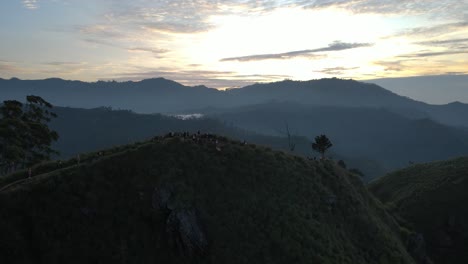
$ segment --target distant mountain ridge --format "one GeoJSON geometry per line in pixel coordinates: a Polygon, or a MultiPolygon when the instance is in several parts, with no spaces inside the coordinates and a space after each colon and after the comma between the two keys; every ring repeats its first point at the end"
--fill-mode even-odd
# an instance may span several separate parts
{"type": "Polygon", "coordinates": [[[427,102],[431,104],[445,104],[456,101],[468,103],[468,74],[448,74],[446,75],[418,76],[412,77],[387,78],[368,80],[368,82],[377,84],[391,91],[403,96],[407,96],[416,100],[427,102]]]}
{"type": "Polygon", "coordinates": [[[468,104],[432,105],[410,99],[391,92],[377,85],[350,80],[344,80],[335,78],[305,81],[292,81],[288,80],[270,83],[252,85],[237,89],[221,91],[203,86],[190,87],[162,78],[148,79],[136,82],[131,81],[125,82],[101,81],[90,83],[53,78],[42,80],[22,80],[16,79],[0,80],[0,100],[11,99],[23,99],[26,94],[33,94],[41,96],[55,105],[83,108],[93,108],[103,106],[109,106],[119,109],[127,109],[142,113],[156,113],[181,112],[199,108],[214,107],[235,107],[263,103],[273,100],[284,102],[288,101],[317,106],[336,106],[385,108],[402,115],[413,118],[430,118],[444,124],[455,126],[468,126],[468,104]]]}
{"type": "MultiPolygon", "coordinates": [[[[468,131],[440,124],[429,119],[413,119],[405,117],[383,108],[375,109],[366,107],[313,106],[294,103],[269,102],[269,103],[226,109],[211,109],[200,112],[246,130],[255,131],[266,135],[277,136],[284,135],[285,125],[287,121],[291,133],[306,137],[312,140],[316,135],[325,134],[331,139],[334,144],[333,150],[348,157],[358,157],[378,161],[388,171],[407,166],[411,162],[423,162],[451,158],[463,155],[468,155],[468,131]]],[[[370,175],[368,179],[380,175],[370,175]]]]}

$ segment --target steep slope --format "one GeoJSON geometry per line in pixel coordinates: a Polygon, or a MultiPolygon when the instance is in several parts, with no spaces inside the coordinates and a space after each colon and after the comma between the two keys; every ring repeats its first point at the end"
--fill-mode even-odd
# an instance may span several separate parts
{"type": "Polygon", "coordinates": [[[1,260],[9,263],[275,263],[413,263],[399,237],[399,227],[366,189],[357,177],[339,168],[331,161],[311,161],[252,145],[248,145],[210,135],[201,137],[168,137],[84,158],[79,164],[69,162],[43,165],[49,169],[59,165],[63,168],[49,171],[39,166],[33,171],[42,171],[40,175],[0,189],[0,231],[2,235],[0,251],[1,260]]]}
{"type": "Polygon", "coordinates": [[[371,183],[369,187],[371,191],[385,203],[393,208],[402,217],[413,225],[416,230],[424,235],[428,246],[428,253],[433,259],[435,263],[448,263],[453,264],[460,263],[468,263],[468,208],[466,204],[468,200],[468,157],[451,160],[415,165],[403,170],[394,172],[371,183]]]}

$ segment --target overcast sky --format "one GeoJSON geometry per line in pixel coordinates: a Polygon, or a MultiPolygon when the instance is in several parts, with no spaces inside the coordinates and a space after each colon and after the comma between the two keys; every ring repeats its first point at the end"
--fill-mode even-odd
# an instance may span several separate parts
{"type": "Polygon", "coordinates": [[[166,77],[189,85],[202,84],[217,88],[241,86],[247,83],[289,79],[302,80],[329,77],[364,79],[443,74],[468,74],[468,0],[296,0],[268,1],[256,0],[9,0],[2,0],[0,4],[0,77],[32,79],[55,77],[92,81],[101,79],[136,80],[154,77],[166,77]]]}

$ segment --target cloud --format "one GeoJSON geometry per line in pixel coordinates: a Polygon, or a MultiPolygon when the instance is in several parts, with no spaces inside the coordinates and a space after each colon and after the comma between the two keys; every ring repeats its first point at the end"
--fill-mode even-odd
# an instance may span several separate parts
{"type": "Polygon", "coordinates": [[[388,72],[389,71],[396,72],[400,72],[406,69],[406,66],[404,65],[404,61],[398,60],[394,60],[396,61],[376,61],[372,63],[375,65],[376,65],[384,67],[384,71],[388,72]]]}
{"type": "Polygon", "coordinates": [[[443,74],[450,75],[464,75],[468,73],[468,71],[456,71],[454,72],[446,72],[443,74]]]}
{"type": "Polygon", "coordinates": [[[86,25],[76,26],[71,30],[77,32],[78,32],[84,35],[107,39],[123,38],[127,35],[123,33],[122,33],[113,25],[100,24],[97,24],[93,25],[86,25]]]}
{"type": "Polygon", "coordinates": [[[208,22],[210,15],[221,13],[220,6],[223,1],[211,0],[188,0],[166,1],[157,1],[141,0],[138,4],[130,2],[121,5],[115,10],[105,16],[114,23],[122,23],[135,28],[143,28],[152,31],[157,31],[167,33],[195,33],[209,30],[213,26],[208,22]]]}
{"type": "Polygon", "coordinates": [[[410,54],[402,55],[396,57],[405,58],[420,58],[425,57],[444,56],[449,55],[464,54],[468,54],[468,49],[464,50],[455,50],[443,51],[425,52],[410,54]]]}
{"type": "Polygon", "coordinates": [[[52,62],[47,62],[43,63],[44,65],[51,66],[71,66],[78,65],[82,65],[85,63],[77,62],[73,62],[57,61],[50,61],[52,62]]]}
{"type": "Polygon", "coordinates": [[[37,9],[39,7],[38,2],[38,0],[22,0],[22,3],[25,8],[30,9],[37,9]]]}
{"type": "Polygon", "coordinates": [[[163,54],[170,51],[166,49],[148,47],[132,46],[132,40],[127,36],[126,36],[110,26],[95,25],[93,26],[76,27],[75,29],[85,37],[82,40],[88,43],[106,46],[125,50],[131,52],[146,52],[153,53],[156,57],[161,58],[163,54]]]}
{"type": "Polygon", "coordinates": [[[341,75],[345,74],[347,71],[356,70],[354,69],[359,69],[359,67],[334,67],[330,68],[325,68],[317,72],[324,73],[330,75],[341,75]]]}
{"type": "Polygon", "coordinates": [[[402,1],[388,0],[170,0],[161,0],[157,1],[151,0],[125,1],[121,0],[110,0],[120,11],[113,14],[116,18],[132,20],[137,17],[148,20],[163,22],[182,20],[197,24],[196,28],[202,24],[207,24],[206,16],[215,14],[252,13],[268,12],[279,8],[290,7],[302,7],[308,9],[320,9],[334,7],[348,10],[357,13],[402,14],[424,14],[430,12],[460,17],[466,16],[463,8],[468,6],[467,1],[445,0],[406,0],[402,1]]]}
{"type": "Polygon", "coordinates": [[[466,1],[446,0],[427,0],[423,1],[419,0],[407,0],[403,1],[387,0],[317,0],[313,1],[300,1],[305,8],[312,8],[316,9],[321,8],[329,8],[331,7],[344,9],[356,13],[370,13],[396,15],[422,15],[429,14],[438,17],[462,18],[466,15],[464,11],[468,8],[468,4],[466,1]]]}
{"type": "Polygon", "coordinates": [[[438,40],[424,41],[420,42],[416,42],[416,44],[422,45],[433,46],[448,46],[461,44],[468,43],[468,38],[457,38],[459,39],[454,39],[438,40]]]}
{"type": "Polygon", "coordinates": [[[135,47],[133,48],[129,48],[128,51],[135,52],[148,52],[153,53],[153,54],[158,56],[165,53],[169,52],[169,50],[163,49],[151,48],[139,47],[135,47]]]}
{"type": "Polygon", "coordinates": [[[5,72],[12,72],[16,70],[17,70],[17,68],[13,66],[13,65],[0,63],[0,73],[5,72]]]}
{"type": "Polygon", "coordinates": [[[194,70],[182,70],[166,68],[152,69],[154,70],[141,68],[142,71],[136,72],[127,72],[118,74],[113,78],[103,78],[106,80],[111,80],[126,81],[130,80],[137,81],[150,78],[161,77],[177,81],[185,85],[194,86],[203,84],[209,87],[222,88],[226,88],[239,87],[260,82],[268,82],[274,80],[281,80],[291,78],[291,76],[285,75],[250,74],[247,75],[243,74],[236,74],[235,72],[227,71],[194,70]]]}
{"type": "Polygon", "coordinates": [[[0,75],[9,74],[9,73],[18,72],[22,72],[24,69],[17,66],[17,63],[9,61],[1,60],[0,61],[0,75]]]}
{"type": "Polygon", "coordinates": [[[150,30],[163,32],[170,33],[195,33],[208,31],[212,27],[210,24],[202,22],[194,23],[189,23],[191,22],[186,23],[179,21],[177,22],[157,22],[147,23],[143,25],[146,28],[150,30]]]}
{"type": "MultiPolygon", "coordinates": [[[[262,54],[245,56],[224,58],[219,61],[254,61],[272,59],[290,59],[296,57],[305,56],[309,56],[315,53],[335,51],[339,51],[357,48],[364,47],[369,47],[373,45],[369,43],[348,43],[336,41],[325,47],[314,49],[301,50],[282,53],[266,54],[262,54]]],[[[319,56],[320,58],[324,56],[319,56]]]]}
{"type": "Polygon", "coordinates": [[[455,22],[439,24],[427,27],[420,27],[410,28],[397,33],[393,36],[402,36],[423,37],[438,36],[447,34],[463,30],[468,29],[468,21],[459,21],[455,22]]]}

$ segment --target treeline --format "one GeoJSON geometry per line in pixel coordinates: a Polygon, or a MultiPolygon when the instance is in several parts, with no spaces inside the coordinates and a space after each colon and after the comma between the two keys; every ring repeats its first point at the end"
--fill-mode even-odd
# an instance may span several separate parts
{"type": "Polygon", "coordinates": [[[26,97],[26,103],[24,104],[15,100],[6,100],[0,107],[0,174],[6,174],[21,168],[25,168],[41,161],[50,159],[52,154],[57,154],[57,152],[51,148],[51,144],[59,138],[58,133],[50,129],[48,125],[52,118],[56,117],[55,113],[51,111],[52,105],[40,97],[31,95],[26,97]]]}

